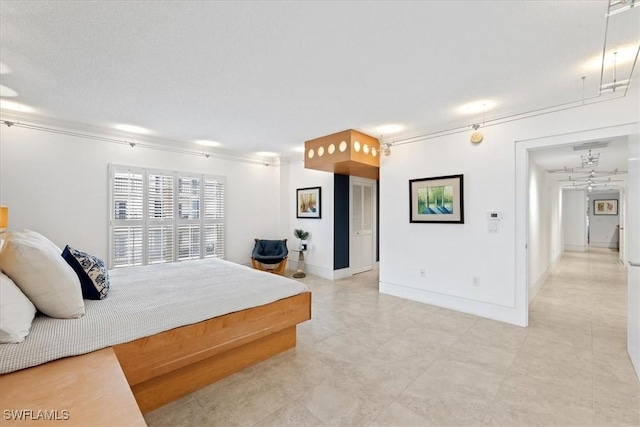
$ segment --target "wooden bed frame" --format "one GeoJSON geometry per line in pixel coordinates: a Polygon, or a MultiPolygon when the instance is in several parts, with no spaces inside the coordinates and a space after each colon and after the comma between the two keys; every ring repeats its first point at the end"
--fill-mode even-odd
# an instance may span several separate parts
{"type": "Polygon", "coordinates": [[[244,310],[164,332],[112,347],[115,353],[142,413],[148,412],[231,374],[296,346],[296,325],[311,318],[311,292],[306,292],[265,305],[244,310]]]}

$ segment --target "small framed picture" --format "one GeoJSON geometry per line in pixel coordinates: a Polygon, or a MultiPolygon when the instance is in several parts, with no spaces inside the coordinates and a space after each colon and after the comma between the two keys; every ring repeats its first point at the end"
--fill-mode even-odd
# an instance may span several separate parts
{"type": "Polygon", "coordinates": [[[308,188],[296,189],[297,197],[297,218],[304,218],[321,219],[321,187],[310,187],[308,188]]]}
{"type": "Polygon", "coordinates": [[[464,224],[463,181],[463,174],[459,175],[453,175],[428,178],[414,179],[409,181],[410,196],[410,223],[441,223],[464,224]]]}
{"type": "Polygon", "coordinates": [[[594,215],[618,215],[618,200],[614,199],[603,199],[599,200],[594,200],[594,210],[593,208],[594,215]]]}

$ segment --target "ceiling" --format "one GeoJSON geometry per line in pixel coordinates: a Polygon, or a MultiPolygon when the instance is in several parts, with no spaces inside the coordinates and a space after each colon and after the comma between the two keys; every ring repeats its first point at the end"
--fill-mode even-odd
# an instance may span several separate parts
{"type": "MultiPolygon", "coordinates": [[[[379,138],[398,138],[470,124],[591,97],[599,94],[601,62],[607,22],[608,1],[540,1],[318,2],[238,2],[174,1],[27,2],[3,0],[0,4],[0,83],[18,94],[8,99],[24,105],[19,116],[45,118],[108,129],[122,123],[147,128],[149,136],[196,150],[195,140],[212,140],[221,143],[217,150],[241,153],[272,151],[290,157],[307,140],[352,128],[379,138]],[[471,114],[460,113],[459,106],[481,100],[481,110],[471,114]],[[402,125],[402,131],[392,137],[378,127],[389,124],[402,125]]],[[[620,50],[617,62],[618,80],[629,77],[640,40],[640,7],[609,17],[607,55],[620,50]]],[[[614,69],[606,65],[603,83],[611,82],[614,69]]]]}
{"type": "Polygon", "coordinates": [[[559,147],[537,149],[529,152],[530,161],[547,171],[556,171],[550,175],[553,179],[561,182],[561,186],[574,188],[585,189],[586,180],[591,171],[595,171],[594,181],[596,184],[592,190],[597,191],[604,191],[623,187],[627,178],[626,172],[628,168],[628,143],[625,137],[593,141],[583,141],[559,147]],[[591,154],[598,157],[597,165],[581,168],[582,164],[581,156],[587,156],[591,154]],[[590,149],[574,150],[574,147],[583,148],[592,144],[600,144],[601,142],[607,145],[590,149]],[[575,169],[570,172],[559,172],[560,169],[575,169]],[[605,173],[609,171],[617,171],[617,173],[605,173]],[[568,181],[569,177],[575,181],[568,181]],[[610,177],[611,181],[605,183],[610,177]]]}

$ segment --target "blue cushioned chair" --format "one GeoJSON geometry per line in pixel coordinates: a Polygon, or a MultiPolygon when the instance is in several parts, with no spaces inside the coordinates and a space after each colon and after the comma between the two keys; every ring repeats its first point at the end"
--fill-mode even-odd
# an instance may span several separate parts
{"type": "Polygon", "coordinates": [[[255,245],[253,250],[251,259],[253,268],[256,269],[282,275],[284,274],[285,269],[288,256],[287,239],[281,240],[269,240],[255,239],[255,245]],[[263,264],[270,266],[277,264],[277,266],[270,268],[265,268],[263,264]]]}

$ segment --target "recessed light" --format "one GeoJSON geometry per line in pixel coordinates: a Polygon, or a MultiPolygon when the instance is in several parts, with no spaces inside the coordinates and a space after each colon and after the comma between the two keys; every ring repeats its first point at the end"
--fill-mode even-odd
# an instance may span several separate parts
{"type": "Polygon", "coordinates": [[[124,124],[118,124],[114,126],[116,129],[121,130],[127,132],[142,134],[147,134],[151,132],[147,129],[142,127],[132,125],[124,124]]]}
{"type": "Polygon", "coordinates": [[[495,101],[489,100],[480,100],[463,105],[456,110],[460,113],[467,114],[475,114],[482,113],[491,109],[495,107],[496,104],[495,101]]]}
{"type": "Polygon", "coordinates": [[[264,151],[260,152],[256,152],[255,154],[262,157],[277,157],[279,153],[264,151]]]}
{"type": "Polygon", "coordinates": [[[397,133],[403,130],[404,126],[396,124],[386,124],[388,125],[383,125],[376,128],[377,133],[383,135],[387,135],[397,133]]]}
{"type": "Polygon", "coordinates": [[[203,146],[212,147],[217,147],[221,145],[219,142],[208,140],[198,140],[194,142],[196,143],[203,146]]]}
{"type": "Polygon", "coordinates": [[[11,71],[9,67],[2,63],[0,63],[0,74],[9,74],[11,71]]]}
{"type": "Polygon", "coordinates": [[[35,110],[34,109],[28,106],[16,102],[3,99],[1,100],[0,101],[0,108],[14,111],[23,112],[32,112],[35,110]]]}
{"type": "Polygon", "coordinates": [[[5,97],[15,97],[17,96],[17,92],[10,88],[3,85],[0,85],[0,96],[5,97]]]}

